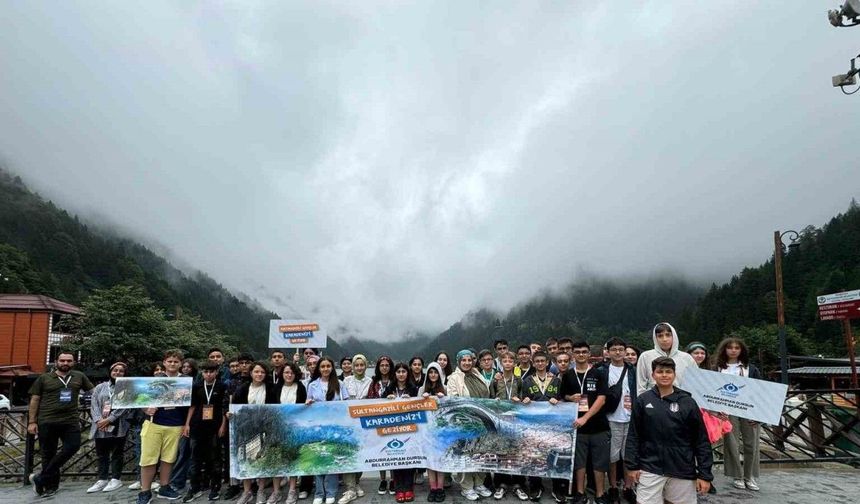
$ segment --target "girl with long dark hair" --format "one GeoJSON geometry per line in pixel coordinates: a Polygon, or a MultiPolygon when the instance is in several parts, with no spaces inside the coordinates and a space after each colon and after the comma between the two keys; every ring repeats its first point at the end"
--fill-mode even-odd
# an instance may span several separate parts
{"type": "MultiPolygon", "coordinates": [[[[312,380],[307,387],[307,397],[306,404],[310,405],[316,402],[346,400],[350,399],[347,391],[335,374],[335,362],[331,357],[325,356],[319,360],[312,380]]],[[[334,474],[314,475],[315,484],[313,504],[334,504],[338,486],[338,475],[334,474]]]]}

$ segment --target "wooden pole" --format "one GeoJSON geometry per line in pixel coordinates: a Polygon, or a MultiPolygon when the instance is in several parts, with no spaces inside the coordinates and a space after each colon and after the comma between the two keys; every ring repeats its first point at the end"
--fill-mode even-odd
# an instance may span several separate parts
{"type": "Polygon", "coordinates": [[[777,307],[777,311],[779,335],[780,369],[781,383],[788,384],[788,374],[787,349],[785,325],[783,285],[782,272],[782,243],[780,231],[774,231],[774,258],[776,287],[777,307]]]}
{"type": "Polygon", "coordinates": [[[851,370],[851,387],[855,389],[858,388],[858,380],[855,356],[855,344],[853,336],[851,323],[849,319],[845,319],[843,322],[843,330],[846,342],[851,370]]]}

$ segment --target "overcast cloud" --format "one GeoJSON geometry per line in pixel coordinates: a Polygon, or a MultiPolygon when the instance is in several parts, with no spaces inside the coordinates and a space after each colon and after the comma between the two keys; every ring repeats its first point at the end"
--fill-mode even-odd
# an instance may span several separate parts
{"type": "Polygon", "coordinates": [[[544,288],[567,284],[582,268],[623,278],[670,270],[698,280],[721,281],[744,266],[765,262],[772,251],[772,230],[823,224],[860,192],[857,133],[859,96],[849,97],[830,87],[830,75],[847,71],[849,59],[859,51],[856,29],[830,27],[825,13],[841,1],[729,2],[240,2],[0,2],[0,158],[38,191],[85,215],[99,215],[144,239],[162,244],[177,258],[258,299],[286,316],[316,313],[330,323],[348,323],[367,337],[393,338],[410,329],[439,330],[477,306],[509,307],[544,288]]]}

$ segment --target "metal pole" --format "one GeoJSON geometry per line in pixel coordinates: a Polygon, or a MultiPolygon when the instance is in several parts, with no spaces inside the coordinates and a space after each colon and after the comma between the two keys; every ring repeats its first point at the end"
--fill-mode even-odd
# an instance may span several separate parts
{"type": "Polygon", "coordinates": [[[784,302],[782,272],[782,248],[781,233],[778,231],[774,231],[774,247],[775,245],[774,257],[776,284],[777,310],[779,334],[780,369],[781,373],[781,383],[788,384],[787,346],[785,328],[784,302]]]}
{"type": "Polygon", "coordinates": [[[855,345],[852,331],[852,327],[849,319],[845,319],[843,322],[843,331],[845,336],[851,370],[851,388],[858,389],[858,380],[855,356],[855,345]]]}

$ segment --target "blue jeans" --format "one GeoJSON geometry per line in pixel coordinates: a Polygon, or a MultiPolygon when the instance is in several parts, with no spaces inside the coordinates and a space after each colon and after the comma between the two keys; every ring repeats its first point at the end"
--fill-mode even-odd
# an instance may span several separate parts
{"type": "Polygon", "coordinates": [[[177,459],[174,464],[171,473],[170,486],[177,491],[185,489],[189,468],[192,463],[192,453],[190,439],[183,436],[180,440],[178,451],[177,459]]]}
{"type": "Polygon", "coordinates": [[[314,477],[315,483],[314,496],[322,498],[332,498],[336,497],[338,486],[338,474],[330,474],[328,475],[315,475],[314,477]]]}

